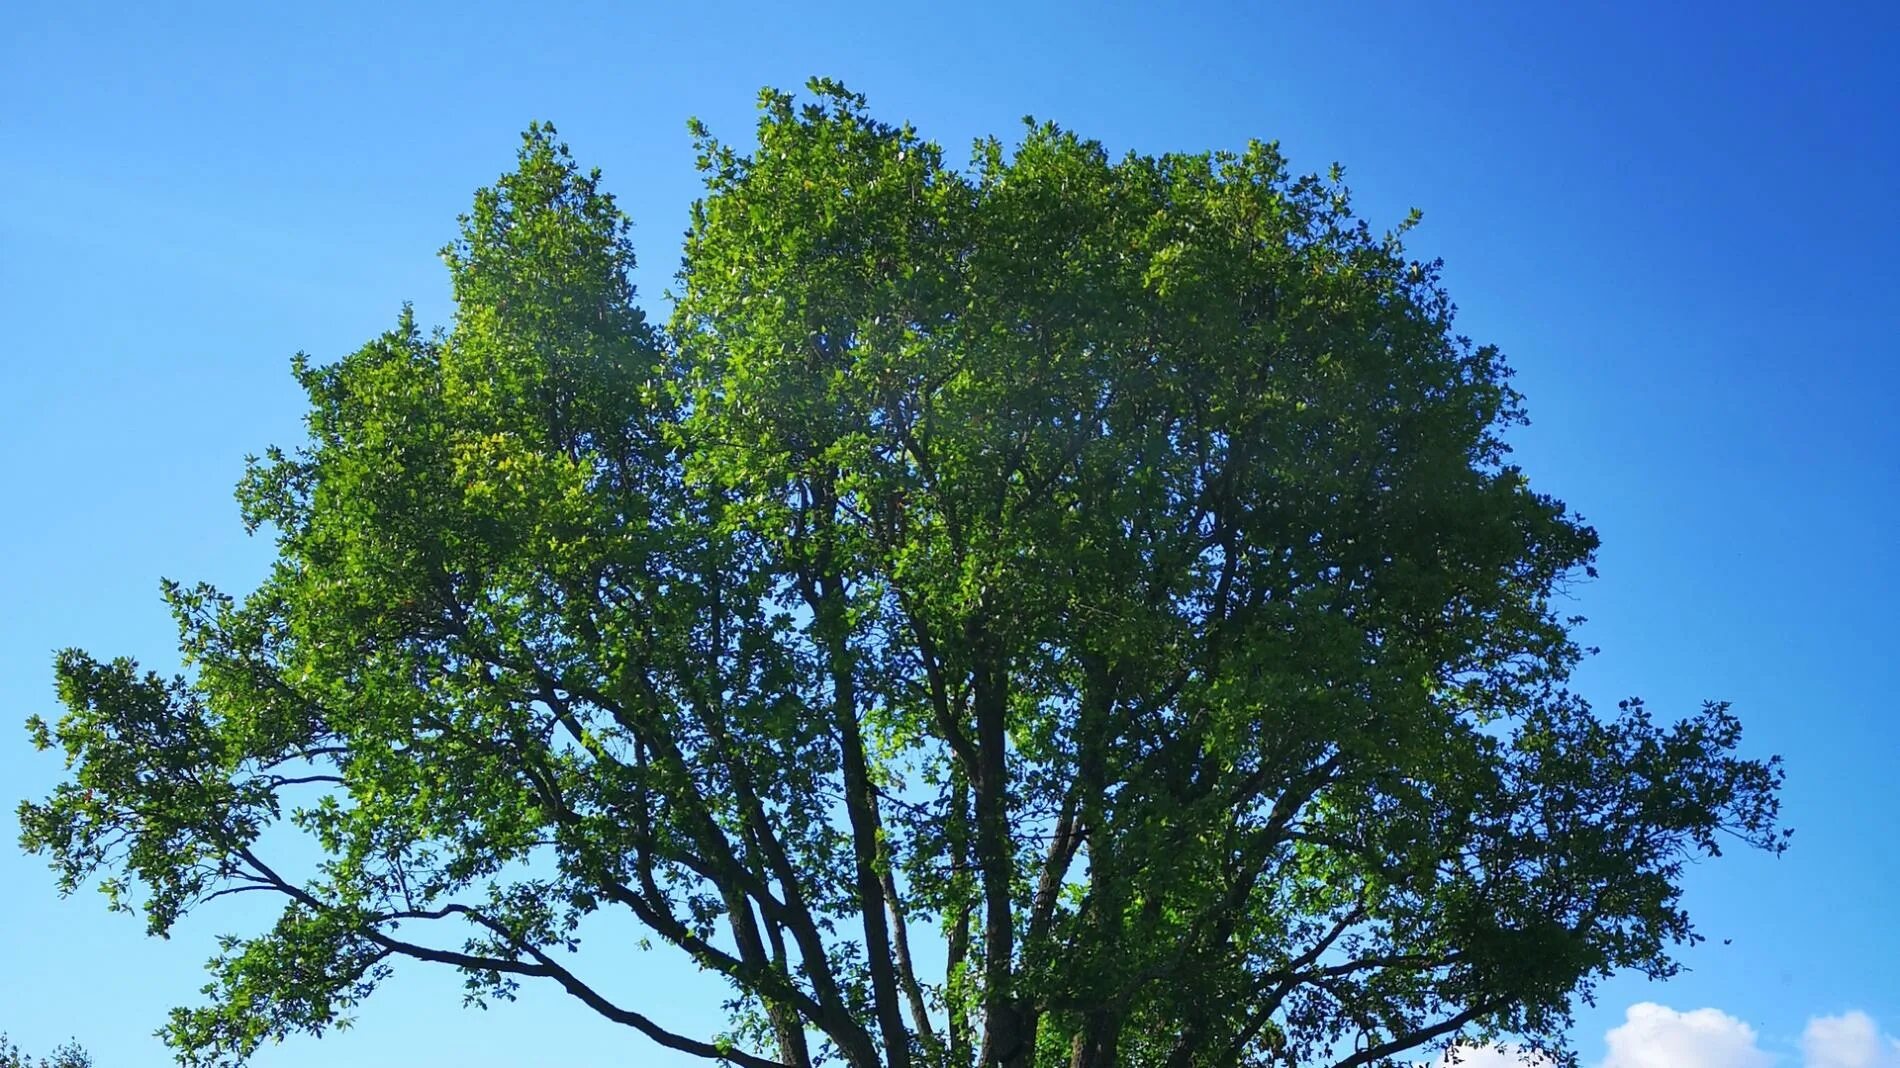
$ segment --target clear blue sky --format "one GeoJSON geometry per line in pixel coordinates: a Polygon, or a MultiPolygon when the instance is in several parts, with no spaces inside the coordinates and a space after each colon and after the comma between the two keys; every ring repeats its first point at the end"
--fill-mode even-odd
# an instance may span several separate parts
{"type": "MultiPolygon", "coordinates": [[[[389,325],[406,298],[427,322],[446,317],[446,277],[436,256],[473,189],[506,168],[527,121],[550,118],[637,220],[644,292],[656,304],[673,269],[696,182],[684,120],[695,114],[732,140],[749,136],[756,89],[835,75],[954,151],[1033,112],[1125,150],[1194,150],[1274,137],[1307,170],[1339,160],[1375,223],[1424,209],[1416,248],[1445,258],[1465,331],[1512,354],[1536,424],[1515,438],[1534,483],[1569,500],[1603,532],[1602,578],[1575,593],[1599,656],[1580,680],[1598,702],[1641,693],[1661,713],[1727,697],[1750,724],[1750,750],[1786,754],[1795,848],[1781,860],[1734,856],[1692,872],[1690,902],[1711,939],[1674,983],[1614,982],[1576,1030],[1588,1064],[1632,1002],[1722,1009],[1792,1065],[1809,1017],[1859,1010],[1900,1033],[1899,831],[1896,623],[1900,266],[1900,24],[1888,8],[1623,5],[1231,5],[535,4],[83,4],[12,0],[0,23],[0,721],[52,710],[50,651],[68,644],[170,664],[171,626],[155,594],[160,575],[243,588],[261,572],[266,547],[242,536],[230,490],[247,452],[298,439],[299,396],[286,371],[293,350],[334,359],[389,325]]],[[[0,843],[0,1027],[35,1049],[76,1034],[111,1068],[163,1063],[152,1029],[200,984],[213,933],[251,918],[224,911],[157,943],[89,895],[58,901],[45,868],[11,848],[13,801],[48,788],[59,769],[0,723],[7,843],[0,843]]],[[[671,1063],[641,1041],[547,994],[484,1013],[460,1010],[457,980],[417,967],[400,974],[346,1034],[265,1050],[262,1067],[671,1063]]],[[[711,1017],[710,984],[663,958],[603,945],[613,987],[675,1023],[711,1017]]]]}

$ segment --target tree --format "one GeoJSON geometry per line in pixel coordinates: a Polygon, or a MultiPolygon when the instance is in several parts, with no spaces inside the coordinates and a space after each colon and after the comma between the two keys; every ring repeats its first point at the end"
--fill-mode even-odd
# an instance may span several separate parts
{"type": "Polygon", "coordinates": [[[1593,561],[1597,535],[1509,463],[1504,434],[1524,417],[1501,354],[1456,335],[1438,270],[1355,217],[1338,176],[1293,178],[1278,150],[1122,158],[1053,125],[1032,124],[1014,149],[984,140],[965,170],[834,83],[813,82],[811,103],[768,91],[749,155],[694,127],[708,190],[695,206],[671,324],[656,328],[635,304],[627,221],[545,125],[530,128],[514,171],[480,193],[447,257],[457,308],[452,328],[425,334],[406,310],[394,329],[332,366],[294,365],[310,403],[308,444],[254,460],[238,491],[249,526],[275,535],[275,569],[248,597],[170,583],[187,674],[172,679],[70,650],[56,662],[64,718],[31,729],[68,756],[71,780],[22,812],[24,845],[49,856],[65,892],[92,881],[161,935],[186,911],[239,892],[283,898],[275,926],[223,942],[203,1004],[175,1011],[166,1035],[186,1063],[238,1063],[265,1040],[337,1026],[406,957],[462,970],[472,1000],[507,999],[522,981],[546,982],[667,1047],[742,1066],[1395,1065],[1436,1045],[1505,1035],[1558,1052],[1573,1001],[1618,968],[1667,976],[1694,930],[1678,899],[1682,865],[1730,840],[1778,851],[1779,763],[1738,757],[1739,723],[1721,703],[1664,724],[1633,702],[1600,717],[1565,685],[1582,652],[1552,600],[1593,561]],[[590,939],[590,920],[612,911],[732,987],[730,1030],[688,1037],[612,998],[602,983],[629,947],[590,939]]]}
{"type": "Polygon", "coordinates": [[[0,1032],[0,1068],[93,1068],[93,1061],[90,1055],[75,1042],[69,1042],[54,1049],[50,1055],[37,1060],[21,1052],[5,1033],[0,1032]]]}

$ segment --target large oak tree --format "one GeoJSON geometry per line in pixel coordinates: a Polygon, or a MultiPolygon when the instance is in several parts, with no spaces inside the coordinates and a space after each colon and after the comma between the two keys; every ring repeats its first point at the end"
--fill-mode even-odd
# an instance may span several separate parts
{"type": "Polygon", "coordinates": [[[339,363],[295,366],[310,403],[308,443],[255,460],[239,490],[247,522],[277,539],[275,568],[247,597],[170,584],[187,674],[171,679],[72,650],[57,659],[63,718],[32,729],[69,758],[70,781],[22,811],[25,845],[49,856],[65,891],[94,882],[162,935],[187,911],[239,892],[282,898],[275,925],[224,940],[202,1003],[176,1012],[165,1034],[187,1063],[238,1063],[267,1039],[334,1026],[406,957],[461,970],[478,1000],[544,982],[666,1047],[753,1068],[840,1063],[853,1067],[1395,1065],[1447,1044],[1506,1036],[1559,1052],[1573,1001],[1618,968],[1666,976],[1694,930],[1678,899],[1684,862],[1729,840],[1778,850],[1777,763],[1738,757],[1739,724],[1720,703],[1659,723],[1634,702],[1602,716],[1565,687],[1582,652],[1553,599],[1592,563],[1596,534],[1511,464],[1503,435],[1524,416],[1500,354],[1457,335],[1438,269],[1356,218],[1338,177],[1293,177],[1278,151],[1120,157],[1050,124],[949,167],[938,146],[870,117],[861,98],[821,81],[808,104],[768,92],[750,152],[695,129],[708,189],[695,208],[670,325],[657,327],[636,306],[626,220],[546,126],[528,132],[515,170],[479,194],[448,254],[457,308],[452,328],[426,333],[410,317],[339,363]],[[609,912],[637,921],[653,944],[726,979],[734,998],[724,1034],[684,1035],[614,992],[634,945],[592,922],[609,912]]]}

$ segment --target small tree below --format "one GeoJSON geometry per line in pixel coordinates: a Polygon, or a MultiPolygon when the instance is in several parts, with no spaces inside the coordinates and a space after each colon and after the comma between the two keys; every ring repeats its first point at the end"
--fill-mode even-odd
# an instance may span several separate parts
{"type": "Polygon", "coordinates": [[[37,1060],[25,1054],[11,1041],[6,1033],[0,1031],[0,1068],[93,1068],[93,1061],[90,1055],[75,1042],[69,1042],[56,1048],[48,1055],[37,1060]]]}

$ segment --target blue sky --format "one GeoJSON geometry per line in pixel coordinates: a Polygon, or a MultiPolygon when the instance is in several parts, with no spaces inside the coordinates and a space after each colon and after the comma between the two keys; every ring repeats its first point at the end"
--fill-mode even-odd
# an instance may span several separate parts
{"type": "MultiPolygon", "coordinates": [[[[155,593],[161,575],[243,588],[262,572],[267,547],[242,536],[230,491],[246,453],[299,437],[291,353],[334,359],[389,325],[406,298],[426,322],[447,317],[446,277],[437,258],[472,190],[509,166],[520,128],[549,118],[636,218],[643,293],[656,305],[674,267],[696,181],[684,120],[695,114],[733,141],[749,136],[757,88],[834,75],[953,151],[1032,112],[1126,150],[1196,150],[1276,137],[1299,168],[1343,162],[1362,211],[1381,224],[1424,210],[1414,248],[1444,258],[1465,331],[1510,353],[1536,423],[1514,439],[1533,481],[1579,508],[1603,532],[1602,577],[1574,592],[1598,656],[1579,682],[1600,703],[1639,693],[1663,714],[1726,697],[1750,725],[1749,749],[1786,755],[1795,849],[1779,860],[1734,855],[1690,873],[1690,905],[1711,937],[1672,983],[1613,982],[1576,1028],[1585,1061],[1620,1068],[1857,1064],[1826,1041],[1900,1030],[1900,923],[1894,919],[1900,735],[1894,613],[1900,448],[1895,322],[1900,306],[1900,77],[1900,17],[1877,5],[1656,11],[1649,5],[1120,5],[537,4],[67,5],[14,0],[0,22],[0,720],[52,711],[50,651],[67,644],[169,664],[171,627],[155,593]]],[[[229,910],[192,921],[161,943],[90,896],[60,901],[42,864],[0,843],[0,1027],[31,1049],[77,1034],[108,1068],[163,1063],[152,1029],[199,984],[213,934],[250,919],[229,910]]],[[[265,1050],[261,1067],[672,1063],[634,1036],[540,992],[486,1013],[461,1010],[456,979],[411,967],[366,1008],[352,1032],[265,1050]]],[[[605,947],[615,989],[681,1025],[711,1017],[712,985],[667,959],[605,947]]],[[[54,782],[58,766],[0,724],[5,806],[54,782]]]]}

